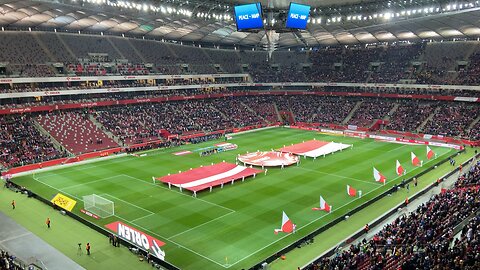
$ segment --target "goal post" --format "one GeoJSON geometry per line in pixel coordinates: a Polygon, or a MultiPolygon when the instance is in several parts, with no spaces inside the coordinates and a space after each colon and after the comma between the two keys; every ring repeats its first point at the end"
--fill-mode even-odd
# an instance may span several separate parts
{"type": "Polygon", "coordinates": [[[88,211],[97,215],[102,218],[106,218],[115,215],[114,206],[114,202],[107,199],[101,196],[94,194],[91,195],[83,196],[84,205],[84,209],[88,211]]]}

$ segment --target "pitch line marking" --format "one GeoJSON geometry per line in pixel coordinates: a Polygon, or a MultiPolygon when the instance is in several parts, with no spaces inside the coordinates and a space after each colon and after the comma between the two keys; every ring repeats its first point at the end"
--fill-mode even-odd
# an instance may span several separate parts
{"type": "MultiPolygon", "coordinates": [[[[122,217],[117,215],[113,215],[116,217],[137,227],[158,237],[166,240],[190,252],[220,266],[224,268],[228,268],[222,264],[193,250],[182,245],[174,241],[160,235],[144,227],[122,217]]],[[[60,191],[60,190],[46,183],[39,180],[34,177],[33,179],[55,190],[60,191]]],[[[83,202],[84,201],[80,198],[66,192],[62,192],[76,199],[83,202]]],[[[139,179],[137,180],[148,184],[150,184],[149,183],[139,179]]]]}
{"type": "Polygon", "coordinates": [[[112,176],[104,178],[103,178],[96,180],[83,183],[69,186],[60,188],[59,190],[62,191],[65,189],[70,189],[76,187],[85,185],[89,185],[93,183],[105,181],[108,179],[115,178],[120,176],[122,175],[114,175],[116,176],[112,176]]]}
{"type": "Polygon", "coordinates": [[[149,210],[136,205],[129,202],[121,199],[119,198],[114,196],[107,193],[104,193],[99,195],[100,196],[107,196],[120,201],[129,205],[136,208],[144,211],[149,213],[150,214],[155,214],[155,213],[149,210]]]}
{"type": "MultiPolygon", "coordinates": [[[[81,164],[71,163],[72,165],[68,167],[63,167],[53,168],[47,171],[36,173],[41,176],[37,177],[39,178],[46,178],[50,176],[56,176],[75,173],[79,171],[89,170],[90,169],[99,167],[103,167],[105,165],[99,164],[101,165],[97,164],[108,160],[96,160],[98,161],[94,161],[87,163],[81,164]],[[66,170],[68,171],[55,173],[55,171],[60,171],[62,170],[66,170]],[[74,169],[72,170],[68,170],[66,169],[74,169]]],[[[131,161],[131,159],[122,159],[128,156],[121,156],[112,160],[115,160],[110,163],[114,163],[113,164],[126,162],[127,161],[131,161]]]]}
{"type": "Polygon", "coordinates": [[[171,239],[181,235],[185,233],[189,232],[198,228],[205,225],[220,219],[233,213],[235,212],[230,212],[228,213],[227,213],[214,219],[212,219],[208,221],[191,228],[184,231],[176,234],[167,238],[167,240],[171,240],[171,239]]]}
{"type": "MultiPolygon", "coordinates": [[[[215,203],[198,198],[195,198],[189,195],[179,192],[177,192],[178,194],[192,198],[196,200],[199,200],[208,204],[216,206],[222,208],[231,212],[236,212],[236,211],[232,209],[215,203]]],[[[126,174],[121,174],[123,175],[137,181],[160,188],[171,191],[173,191],[169,189],[160,185],[157,185],[140,179],[126,174]]]]}
{"type": "Polygon", "coordinates": [[[298,167],[298,169],[304,170],[321,174],[333,176],[341,178],[349,179],[355,181],[361,182],[374,185],[376,186],[379,185],[379,184],[375,182],[371,182],[345,176],[334,174],[324,172],[310,169],[302,167],[298,167]]]}
{"type": "MultiPolygon", "coordinates": [[[[290,235],[290,234],[284,236],[265,246],[258,250],[251,253],[247,256],[241,259],[230,265],[226,266],[213,260],[212,259],[201,254],[174,241],[160,235],[146,228],[135,223],[125,219],[119,216],[115,215],[116,217],[132,224],[152,234],[171,242],[176,245],[185,249],[203,258],[220,266],[224,268],[229,268],[259,252],[280,241],[290,235]]],[[[142,180],[135,177],[124,174],[123,175],[141,182],[159,187],[165,189],[164,187],[153,184],[142,180]]],[[[326,214],[302,226],[297,231],[302,229],[311,224],[327,216],[329,216],[326,214]]],[[[337,208],[332,212],[334,212],[361,198],[357,198],[337,208]]],[[[33,179],[39,182],[56,190],[61,191],[56,188],[33,177],[33,179]]],[[[363,195],[363,197],[385,186],[381,185],[376,188],[370,191],[363,195]]],[[[221,207],[231,211],[236,212],[233,210],[216,204],[208,201],[202,200],[207,203],[221,207]]],[[[77,197],[66,192],[63,192],[66,194],[83,201],[83,200],[77,197]]],[[[438,156],[440,157],[443,156],[449,152],[446,152],[438,156]]],[[[431,160],[424,163],[427,164],[435,160],[431,160]]],[[[400,177],[397,177],[391,180],[392,182],[400,177]]],[[[412,171],[417,169],[422,167],[416,167],[412,171]]],[[[179,193],[186,196],[189,195],[179,193]]]]}
{"type": "Polygon", "coordinates": [[[155,215],[157,213],[150,213],[150,214],[137,218],[131,221],[134,222],[135,222],[142,219],[155,215]]]}
{"type": "Polygon", "coordinates": [[[27,237],[25,236],[33,235],[33,233],[29,231],[22,234],[18,235],[17,235],[1,240],[0,243],[8,242],[9,241],[16,240],[20,238],[27,237]]]}
{"type": "Polygon", "coordinates": [[[121,217],[115,215],[116,217],[129,223],[147,232],[151,233],[151,234],[168,241],[175,245],[176,245],[192,253],[218,265],[224,268],[228,268],[224,265],[214,260],[199,253],[176,242],[158,234],[142,226],[121,217]]]}
{"type": "MultiPolygon", "coordinates": [[[[284,236],[265,246],[258,250],[251,253],[245,257],[228,266],[227,268],[231,267],[244,260],[276,243],[282,240],[291,234],[288,234],[284,236]]],[[[308,223],[297,229],[297,231],[298,231],[307,226],[317,221],[329,215],[327,214],[324,215],[308,223]]],[[[357,198],[337,208],[333,211],[331,212],[334,212],[354,202],[361,198],[357,198]]],[[[376,188],[368,192],[361,196],[363,197],[385,186],[381,185],[376,188]]],[[[400,178],[402,176],[399,176],[391,180],[391,182],[396,180],[400,178]]],[[[419,168],[423,168],[421,167],[417,167],[410,171],[412,171],[417,170],[419,168]]],[[[440,157],[448,153],[449,152],[446,152],[439,156],[440,157]]],[[[434,160],[430,160],[425,163],[426,164],[434,160]]]]}
{"type": "MultiPolygon", "coordinates": [[[[265,246],[251,253],[245,257],[239,260],[227,267],[228,268],[235,265],[240,262],[263,250],[291,235],[287,234],[265,246]]],[[[374,191],[378,190],[380,188],[384,186],[382,185],[368,192],[361,197],[360,198],[356,198],[353,200],[337,208],[333,211],[331,212],[335,212],[340,209],[350,204],[374,191]]],[[[330,215],[326,214],[313,220],[297,229],[297,231],[301,230],[301,229],[306,227],[315,222],[324,218],[330,215]]]]}

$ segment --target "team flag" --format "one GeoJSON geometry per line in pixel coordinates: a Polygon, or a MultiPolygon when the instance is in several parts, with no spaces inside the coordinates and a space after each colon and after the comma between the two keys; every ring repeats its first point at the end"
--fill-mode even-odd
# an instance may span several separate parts
{"type": "Polygon", "coordinates": [[[420,166],[421,163],[417,156],[412,152],[411,153],[411,161],[414,166],[420,166]]]}
{"type": "Polygon", "coordinates": [[[396,162],[396,172],[398,176],[404,175],[402,174],[405,172],[404,168],[403,168],[398,160],[396,162]]]}
{"type": "Polygon", "coordinates": [[[320,196],[320,207],[318,208],[312,208],[312,210],[322,211],[322,210],[327,212],[331,212],[331,206],[327,204],[325,200],[324,200],[322,196],[320,196]]]}
{"type": "Polygon", "coordinates": [[[434,158],[435,154],[433,150],[429,148],[428,144],[426,147],[427,147],[427,159],[428,159],[430,160],[433,156],[434,158]]]}
{"type": "Polygon", "coordinates": [[[283,210],[282,223],[281,227],[280,229],[276,229],[275,228],[274,233],[277,234],[280,232],[288,233],[292,233],[294,229],[295,225],[292,222],[288,217],[284,211],[283,210]]]}
{"type": "Polygon", "coordinates": [[[350,186],[348,184],[347,186],[347,194],[350,196],[355,197],[356,195],[356,190],[350,186]]]}
{"type": "Polygon", "coordinates": [[[385,183],[386,179],[387,178],[383,175],[382,175],[374,166],[373,171],[374,178],[376,182],[385,183]]]}

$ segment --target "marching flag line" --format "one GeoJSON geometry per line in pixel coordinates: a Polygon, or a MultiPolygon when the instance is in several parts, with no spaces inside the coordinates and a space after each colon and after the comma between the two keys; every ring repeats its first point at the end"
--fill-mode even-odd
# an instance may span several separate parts
{"type": "Polygon", "coordinates": [[[379,172],[374,166],[373,168],[373,172],[374,178],[376,182],[381,182],[379,183],[385,184],[386,180],[386,177],[379,172]]]}
{"type": "Polygon", "coordinates": [[[398,160],[396,162],[396,172],[398,176],[399,176],[403,175],[405,171],[404,169],[398,160]]]}

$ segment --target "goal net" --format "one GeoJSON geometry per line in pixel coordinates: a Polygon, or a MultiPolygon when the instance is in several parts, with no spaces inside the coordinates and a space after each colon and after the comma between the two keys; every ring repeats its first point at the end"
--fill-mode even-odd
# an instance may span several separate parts
{"type": "Polygon", "coordinates": [[[88,211],[97,215],[102,218],[106,218],[114,215],[114,202],[111,201],[105,198],[95,194],[84,196],[83,197],[84,205],[84,209],[88,211]]]}

